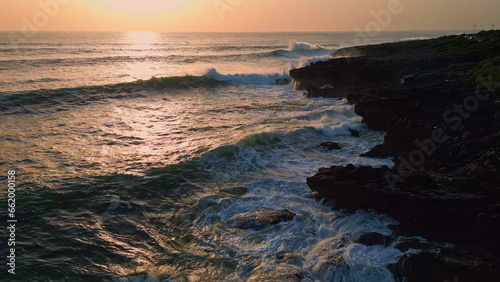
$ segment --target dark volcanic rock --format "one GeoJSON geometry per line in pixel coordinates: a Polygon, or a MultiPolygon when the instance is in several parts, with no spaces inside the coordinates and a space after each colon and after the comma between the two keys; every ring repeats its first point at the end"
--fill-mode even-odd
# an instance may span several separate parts
{"type": "Polygon", "coordinates": [[[275,225],[281,222],[284,222],[292,220],[296,214],[287,210],[277,210],[263,209],[257,211],[240,214],[233,216],[229,222],[229,225],[234,228],[244,229],[248,229],[261,230],[270,226],[275,225]]]}
{"type": "Polygon", "coordinates": [[[360,137],[360,132],[356,130],[352,129],[347,129],[350,131],[351,135],[351,136],[356,137],[360,137]]]}
{"type": "Polygon", "coordinates": [[[392,244],[393,240],[392,236],[383,235],[379,233],[375,232],[371,232],[361,235],[360,237],[356,242],[363,244],[367,246],[380,245],[389,246],[392,244]]]}
{"type": "MultiPolygon", "coordinates": [[[[321,169],[316,175],[307,179],[307,183],[311,189],[317,193],[319,197],[333,199],[339,207],[374,209],[389,214],[412,231],[422,235],[443,240],[475,245],[479,241],[484,244],[489,241],[488,249],[497,248],[495,230],[500,230],[500,219],[491,209],[494,202],[487,193],[483,194],[470,190],[471,183],[461,178],[450,179],[431,176],[423,172],[410,174],[404,183],[396,189],[389,188],[385,175],[392,171],[387,167],[378,168],[366,167],[356,167],[349,165],[321,169]]],[[[478,185],[478,190],[488,191],[494,187],[478,185]]]]}
{"type": "Polygon", "coordinates": [[[406,252],[410,250],[410,249],[423,250],[430,250],[434,247],[436,247],[434,245],[415,237],[401,237],[396,247],[398,249],[402,252],[406,252]]]}
{"type": "Polygon", "coordinates": [[[500,31],[489,31],[478,35],[488,40],[479,41],[461,36],[450,36],[436,39],[356,47],[341,50],[334,55],[356,54],[356,57],[335,59],[289,72],[299,89],[310,89],[309,96],[346,97],[349,102],[355,104],[355,112],[373,129],[386,131],[384,142],[363,155],[367,157],[394,157],[395,166],[378,168],[352,166],[323,168],[314,176],[307,179],[307,184],[319,197],[333,199],[340,207],[374,209],[392,216],[411,232],[431,239],[455,243],[471,252],[475,256],[500,265],[500,243],[495,236],[500,227],[500,105],[496,91],[500,82],[500,31]],[[400,76],[412,75],[415,80],[410,83],[400,84],[400,76]]]}
{"type": "Polygon", "coordinates": [[[311,97],[320,97],[339,98],[344,98],[347,96],[349,92],[344,88],[340,87],[335,87],[330,85],[326,85],[320,88],[316,87],[312,87],[306,88],[308,96],[311,97]]]}
{"type": "Polygon", "coordinates": [[[393,273],[397,281],[403,281],[414,282],[427,281],[431,282],[456,281],[472,282],[481,281],[498,281],[500,276],[500,270],[491,265],[478,260],[473,256],[465,252],[454,249],[449,250],[444,250],[438,253],[430,251],[426,251],[416,254],[411,255],[407,254],[401,257],[397,263],[389,266],[389,268],[393,273]]]}
{"type": "Polygon", "coordinates": [[[321,144],[320,143],[320,147],[327,148],[325,149],[332,150],[337,150],[341,149],[340,145],[338,143],[334,142],[325,142],[321,144]]]}
{"type": "Polygon", "coordinates": [[[403,151],[404,151],[404,147],[402,145],[394,144],[378,144],[368,152],[360,155],[364,157],[379,158],[384,158],[397,156],[397,154],[403,151]]]}

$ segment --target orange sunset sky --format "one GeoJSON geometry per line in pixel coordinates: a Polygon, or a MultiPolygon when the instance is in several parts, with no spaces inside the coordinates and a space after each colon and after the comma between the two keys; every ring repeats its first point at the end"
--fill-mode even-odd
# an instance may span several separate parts
{"type": "Polygon", "coordinates": [[[477,0],[473,1],[451,0],[0,0],[0,30],[21,30],[35,27],[39,30],[125,31],[186,31],[199,32],[292,31],[352,31],[357,28],[364,29],[366,24],[373,20],[375,14],[383,10],[388,11],[388,5],[397,6],[398,13],[393,13],[382,30],[472,30],[472,25],[483,26],[489,30],[492,23],[500,27],[500,22],[496,23],[500,10],[500,0],[477,0]]]}

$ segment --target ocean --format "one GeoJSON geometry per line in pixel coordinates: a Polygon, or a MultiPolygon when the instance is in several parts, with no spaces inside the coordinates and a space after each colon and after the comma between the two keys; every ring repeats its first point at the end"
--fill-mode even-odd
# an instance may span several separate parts
{"type": "MultiPolygon", "coordinates": [[[[16,276],[0,275],[0,281],[395,281],[387,265],[397,262],[404,253],[393,247],[361,245],[355,242],[363,233],[374,232],[389,235],[395,220],[372,211],[333,210],[331,204],[315,200],[305,182],[321,167],[344,165],[393,166],[392,160],[359,157],[384,139],[384,133],[370,130],[354,112],[354,106],[341,99],[309,98],[292,87],[288,70],[326,59],[339,48],[355,45],[355,33],[343,32],[289,33],[167,33],[41,32],[26,39],[21,33],[0,32],[0,168],[2,181],[7,178],[7,171],[16,171],[16,276]],[[286,209],[296,214],[292,220],[258,230],[235,228],[231,223],[237,215],[261,209],[286,209]],[[338,142],[343,149],[328,151],[317,146],[328,141],[338,142]],[[360,130],[360,138],[351,136],[349,129],[360,130]]],[[[461,33],[456,31],[382,32],[369,40],[374,44],[461,33]]],[[[0,231],[2,258],[7,256],[7,230],[0,231]]],[[[7,203],[6,193],[2,193],[1,201],[7,203]]]]}

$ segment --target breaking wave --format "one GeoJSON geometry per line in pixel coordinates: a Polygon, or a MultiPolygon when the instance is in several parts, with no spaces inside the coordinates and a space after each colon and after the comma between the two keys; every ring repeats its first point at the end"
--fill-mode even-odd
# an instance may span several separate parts
{"type": "Polygon", "coordinates": [[[207,71],[203,76],[210,78],[220,81],[232,83],[236,84],[259,85],[287,84],[290,84],[291,78],[287,73],[261,74],[254,73],[246,74],[221,74],[214,68],[207,71]]]}
{"type": "Polygon", "coordinates": [[[306,57],[325,56],[331,54],[335,49],[328,49],[316,44],[311,44],[304,42],[295,42],[291,41],[287,49],[278,49],[273,51],[274,55],[293,58],[298,58],[306,56],[306,57]]]}

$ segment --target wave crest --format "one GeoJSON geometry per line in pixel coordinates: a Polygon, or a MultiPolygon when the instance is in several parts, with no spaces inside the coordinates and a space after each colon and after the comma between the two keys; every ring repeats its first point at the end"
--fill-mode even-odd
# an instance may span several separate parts
{"type": "Polygon", "coordinates": [[[317,44],[312,44],[304,42],[296,42],[292,41],[287,49],[278,49],[271,52],[276,56],[288,57],[293,58],[298,58],[306,56],[307,57],[324,56],[329,55],[335,50],[333,49],[325,48],[317,44]]]}
{"type": "Polygon", "coordinates": [[[222,74],[218,72],[215,68],[211,68],[203,76],[210,78],[220,81],[232,83],[236,84],[259,85],[287,84],[291,82],[291,77],[287,73],[261,74],[254,73],[246,74],[222,74]]]}
{"type": "Polygon", "coordinates": [[[318,50],[325,49],[319,45],[315,44],[311,44],[304,42],[295,42],[291,41],[287,50],[292,51],[303,51],[314,50],[318,50]]]}

